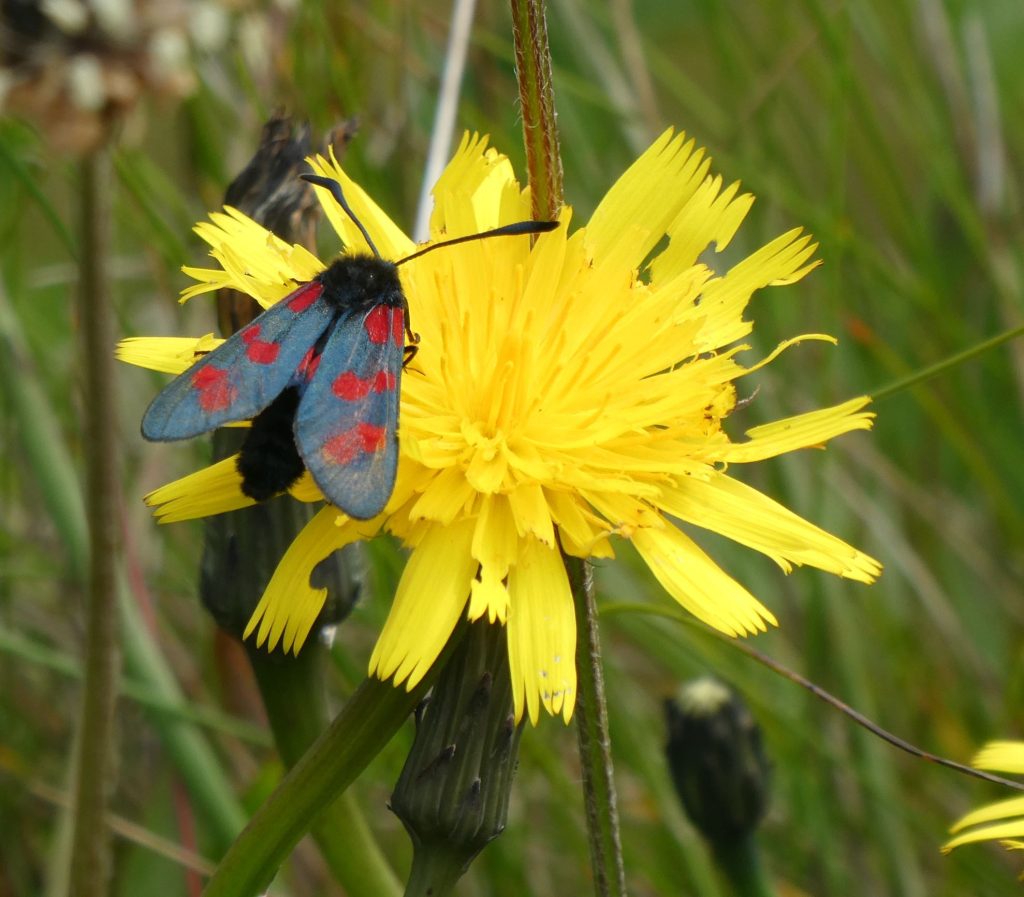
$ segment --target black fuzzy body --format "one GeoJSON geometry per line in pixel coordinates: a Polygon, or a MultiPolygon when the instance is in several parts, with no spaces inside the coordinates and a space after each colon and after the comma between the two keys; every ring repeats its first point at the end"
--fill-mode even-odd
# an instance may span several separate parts
{"type": "Polygon", "coordinates": [[[305,468],[295,444],[293,433],[293,423],[300,396],[296,387],[288,387],[252,421],[252,426],[241,447],[236,463],[237,469],[242,478],[241,492],[257,501],[263,501],[289,489],[299,479],[305,468]]]}
{"type": "Polygon", "coordinates": [[[354,255],[337,259],[316,278],[324,287],[324,299],[341,314],[364,314],[376,305],[404,308],[408,319],[408,306],[401,287],[397,266],[392,262],[368,255],[354,255]]]}
{"type": "MultiPolygon", "coordinates": [[[[261,412],[253,419],[251,428],[240,450],[236,465],[242,479],[241,492],[257,501],[264,501],[291,488],[306,469],[294,440],[294,419],[306,383],[301,381],[298,385],[287,387],[261,412]]],[[[339,319],[352,315],[364,315],[377,305],[403,308],[408,322],[408,309],[395,264],[369,255],[355,255],[336,260],[316,278],[324,287],[323,297],[339,319]]],[[[322,349],[333,328],[333,322],[317,342],[317,350],[322,349]]],[[[330,366],[330,359],[320,362],[330,366]]]]}

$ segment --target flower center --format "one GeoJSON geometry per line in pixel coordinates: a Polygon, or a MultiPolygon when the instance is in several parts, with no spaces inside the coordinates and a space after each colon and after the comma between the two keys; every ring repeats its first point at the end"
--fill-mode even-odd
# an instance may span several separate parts
{"type": "Polygon", "coordinates": [[[495,432],[487,432],[492,429],[479,422],[462,421],[461,430],[466,446],[460,459],[465,467],[467,480],[473,488],[480,492],[489,494],[497,492],[511,485],[505,481],[509,473],[508,466],[508,451],[504,433],[499,430],[495,432]]]}

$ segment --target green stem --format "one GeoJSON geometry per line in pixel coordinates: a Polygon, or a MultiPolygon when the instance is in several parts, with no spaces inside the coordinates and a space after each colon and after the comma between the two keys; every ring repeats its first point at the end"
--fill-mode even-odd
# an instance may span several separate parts
{"type": "Polygon", "coordinates": [[[288,853],[325,808],[338,797],[388,742],[426,693],[448,656],[444,652],[430,672],[412,691],[372,678],[365,679],[329,727],[295,765],[257,811],[246,828],[227,852],[204,892],[205,897],[251,897],[264,891],[288,853]]]}
{"type": "MultiPolygon", "coordinates": [[[[319,639],[311,639],[297,656],[268,653],[247,643],[250,659],[281,758],[288,768],[294,767],[305,752],[328,726],[329,719],[323,670],[327,649],[319,639]]],[[[354,796],[346,792],[327,806],[312,829],[312,834],[332,872],[350,897],[398,897],[403,889],[370,829],[354,796]]]]}
{"type": "Polygon", "coordinates": [[[912,373],[871,393],[871,398],[876,401],[924,382],[987,352],[1024,334],[1024,325],[1003,332],[912,373]]]}
{"type": "Polygon", "coordinates": [[[451,893],[464,871],[463,856],[456,850],[448,850],[442,845],[434,845],[428,850],[419,849],[414,851],[412,864],[403,897],[445,897],[451,893]]]}
{"type": "Polygon", "coordinates": [[[711,845],[716,867],[727,880],[733,893],[739,897],[776,897],[776,892],[761,863],[755,835],[751,834],[746,838],[729,843],[717,843],[711,845]]]}
{"type": "Polygon", "coordinates": [[[531,188],[534,218],[554,219],[563,205],[563,181],[553,95],[551,58],[548,43],[543,0],[512,0],[511,5],[516,64],[529,182],[531,188]]]}
{"type": "Polygon", "coordinates": [[[626,895],[625,876],[621,845],[601,655],[597,611],[590,568],[585,561],[565,556],[576,608],[578,697],[575,712],[589,842],[596,893],[602,897],[626,895]]]}
{"type": "Polygon", "coordinates": [[[70,888],[75,897],[100,897],[106,893],[109,874],[109,835],[105,821],[114,772],[112,742],[120,662],[116,603],[121,531],[113,348],[114,342],[108,263],[110,235],[110,163],[107,149],[103,146],[84,158],[81,165],[81,251],[78,313],[84,374],[84,447],[86,458],[86,511],[89,535],[89,572],[85,602],[86,620],[84,669],[78,750],[75,765],[74,804],[70,888]]]}

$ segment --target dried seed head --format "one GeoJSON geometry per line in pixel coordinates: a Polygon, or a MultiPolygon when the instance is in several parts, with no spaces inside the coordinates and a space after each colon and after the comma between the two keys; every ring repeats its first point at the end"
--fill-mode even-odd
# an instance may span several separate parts
{"type": "Polygon", "coordinates": [[[104,141],[110,127],[133,109],[144,94],[173,100],[189,94],[196,84],[191,62],[189,23],[193,5],[180,0],[7,0],[0,7],[0,109],[34,120],[59,151],[86,153],[104,141]]]}

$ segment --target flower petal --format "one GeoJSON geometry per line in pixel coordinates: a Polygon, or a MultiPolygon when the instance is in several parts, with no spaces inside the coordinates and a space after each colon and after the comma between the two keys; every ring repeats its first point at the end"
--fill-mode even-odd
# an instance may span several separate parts
{"type": "MultiPolygon", "coordinates": [[[[347,175],[336,160],[332,147],[330,151],[330,159],[317,155],[307,160],[315,174],[335,180],[341,185],[346,201],[353,212],[366,229],[384,259],[398,260],[415,250],[414,243],[369,196],[366,192],[347,175]]],[[[330,192],[322,187],[313,186],[327,217],[348,253],[355,251],[370,254],[370,249],[358,227],[339,205],[330,192]]]]}
{"type": "Polygon", "coordinates": [[[522,484],[510,492],[508,496],[516,529],[520,536],[532,536],[551,548],[555,546],[554,531],[550,511],[544,496],[543,490],[538,483],[522,484]]]}
{"type": "Polygon", "coordinates": [[[650,268],[652,282],[670,280],[695,265],[699,256],[714,242],[717,253],[726,248],[755,200],[751,194],[738,194],[741,185],[737,182],[722,190],[723,179],[719,176],[708,176],[701,184],[668,227],[669,243],[665,250],[653,259],[650,268]]]}
{"type": "Polygon", "coordinates": [[[975,843],[983,841],[1017,838],[1024,836],[1024,819],[1017,819],[1012,821],[985,826],[959,835],[946,842],[942,847],[942,852],[948,852],[956,848],[969,843],[975,843]]]}
{"type": "Polygon", "coordinates": [[[531,215],[528,197],[518,186],[510,160],[494,149],[487,147],[488,137],[465,133],[458,149],[432,189],[435,203],[430,222],[431,240],[472,233],[497,226],[501,223],[525,219],[531,215]]]}
{"type": "Polygon", "coordinates": [[[141,367],[172,374],[180,374],[194,363],[199,355],[208,353],[223,343],[223,339],[216,338],[212,333],[198,338],[178,337],[138,337],[121,339],[115,350],[115,356],[118,360],[141,367]]]}
{"type": "Polygon", "coordinates": [[[194,472],[161,487],[145,496],[144,502],[155,509],[154,514],[160,523],[168,523],[214,515],[254,505],[255,501],[241,492],[241,477],[236,469],[237,454],[210,466],[194,472]]]}
{"type": "MultiPolygon", "coordinates": [[[[983,806],[968,813],[959,819],[951,826],[950,831],[955,833],[968,827],[1014,816],[1024,816],[1024,797],[1014,797],[983,806]]],[[[1018,822],[1024,827],[1024,818],[1018,822]]],[[[1017,834],[1024,835],[1024,829],[1017,834]]]]}
{"type": "Polygon", "coordinates": [[[703,338],[713,345],[725,346],[747,335],[753,326],[743,319],[742,315],[753,293],[757,290],[778,282],[796,279],[814,268],[817,264],[803,265],[818,248],[809,235],[803,235],[802,229],[796,228],[780,236],[734,266],[722,277],[711,281],[705,286],[700,304],[691,313],[704,319],[703,338]]]}
{"type": "Polygon", "coordinates": [[[706,178],[710,165],[703,149],[695,149],[695,141],[686,139],[685,133],[674,134],[669,128],[628,168],[599,203],[586,227],[586,244],[596,265],[604,269],[628,272],[638,267],[664,234],[669,224],[706,178]]]}
{"type": "Polygon", "coordinates": [[[875,415],[861,410],[872,401],[866,396],[853,399],[841,404],[797,415],[753,428],[746,432],[749,441],[741,443],[731,443],[721,449],[720,459],[727,462],[746,463],[763,460],[796,450],[813,447],[819,447],[832,438],[851,431],[871,429],[875,415]]]}
{"type": "Polygon", "coordinates": [[[631,540],[658,580],[682,607],[711,626],[733,636],[748,634],[766,630],[766,622],[777,626],[775,616],[751,595],[747,590],[729,576],[688,537],[674,526],[669,525],[659,529],[642,528],[633,534],[631,540]]]}
{"type": "Polygon", "coordinates": [[[792,563],[798,565],[808,564],[831,573],[867,583],[873,582],[882,569],[878,562],[802,518],[758,491],[727,476],[717,475],[706,481],[693,477],[681,479],[677,488],[664,490],[658,503],[664,511],[683,520],[718,533],[767,555],[788,573],[792,563]]]}
{"type": "Polygon", "coordinates": [[[559,530],[559,537],[566,552],[576,557],[588,557],[592,556],[613,557],[607,538],[611,530],[607,523],[592,512],[587,504],[573,493],[556,490],[545,490],[545,497],[553,519],[559,530]]]}
{"type": "Polygon", "coordinates": [[[988,743],[976,754],[972,761],[972,765],[979,768],[1017,774],[1024,774],[1024,742],[1011,740],[996,740],[988,743]]]}
{"type": "Polygon", "coordinates": [[[384,680],[394,677],[395,684],[404,683],[412,689],[428,671],[447,642],[465,608],[478,563],[470,554],[475,522],[463,518],[448,527],[432,526],[411,554],[401,578],[393,604],[370,661],[370,673],[384,680]]]}
{"type": "Polygon", "coordinates": [[[475,620],[487,613],[491,622],[505,622],[509,605],[509,596],[505,583],[511,566],[517,559],[519,544],[514,517],[505,496],[496,495],[485,498],[475,524],[471,552],[480,565],[478,577],[473,583],[468,615],[470,620],[475,620]]]}
{"type": "Polygon", "coordinates": [[[510,573],[508,587],[512,602],[508,619],[508,648],[516,721],[520,720],[526,711],[532,724],[537,723],[541,706],[553,715],[561,714],[567,724],[571,719],[576,701],[576,671],[575,662],[576,628],[574,604],[567,575],[559,553],[534,539],[522,539],[519,558],[510,573]]]}
{"type": "Polygon", "coordinates": [[[243,639],[247,638],[258,628],[255,643],[272,651],[280,643],[284,651],[298,654],[319,614],[327,597],[327,589],[313,587],[310,582],[314,568],[332,553],[350,543],[370,538],[379,530],[379,520],[359,521],[346,518],[334,507],[326,506],[317,513],[294,539],[278,565],[243,634],[243,639]]]}
{"type": "Polygon", "coordinates": [[[246,293],[266,308],[293,290],[298,283],[309,281],[324,269],[324,265],[302,245],[287,243],[237,209],[226,206],[223,212],[211,212],[209,222],[202,222],[195,226],[196,233],[211,246],[210,255],[221,263],[222,269],[184,268],[185,272],[197,280],[197,284],[183,291],[181,301],[210,290],[228,287],[246,293]]]}

